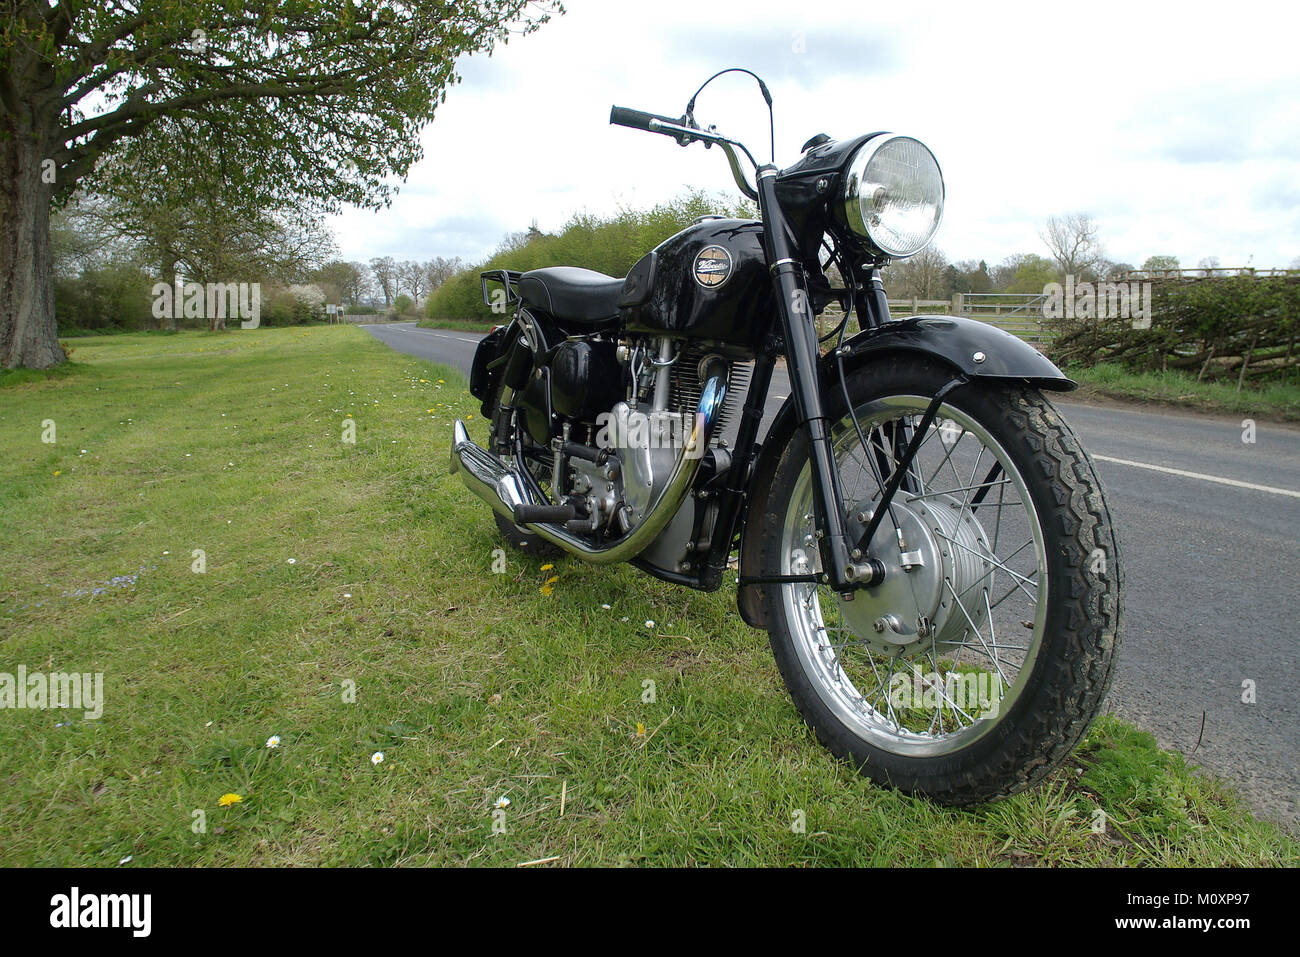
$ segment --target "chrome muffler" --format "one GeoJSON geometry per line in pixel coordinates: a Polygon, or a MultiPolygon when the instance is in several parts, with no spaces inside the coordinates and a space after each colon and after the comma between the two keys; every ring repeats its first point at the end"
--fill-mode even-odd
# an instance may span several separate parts
{"type": "MultiPolygon", "coordinates": [[[[528,531],[592,563],[607,564],[623,562],[635,557],[654,541],[677,512],[693,483],[710,442],[725,400],[726,382],[724,377],[715,376],[706,383],[698,403],[690,433],[685,436],[669,479],[640,522],[625,537],[602,547],[594,547],[578,535],[561,526],[552,524],[529,524],[522,526],[528,531]]],[[[513,523],[516,505],[546,505],[553,504],[534,497],[529,485],[517,471],[499,458],[471,441],[463,423],[458,419],[454,424],[450,460],[451,472],[459,475],[466,486],[497,513],[513,523]]]]}

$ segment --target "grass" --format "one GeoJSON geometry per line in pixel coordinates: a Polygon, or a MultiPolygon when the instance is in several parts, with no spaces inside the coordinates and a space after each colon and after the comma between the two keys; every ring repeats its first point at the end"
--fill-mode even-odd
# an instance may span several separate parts
{"type": "Polygon", "coordinates": [[[459,330],[475,332],[489,332],[497,325],[503,324],[498,322],[484,322],[471,320],[440,318],[422,318],[416,325],[427,328],[459,330]]]}
{"type": "Polygon", "coordinates": [[[1194,409],[1205,412],[1248,416],[1277,421],[1300,422],[1300,383],[1273,383],[1246,387],[1238,394],[1235,381],[1197,382],[1195,375],[1173,370],[1160,373],[1130,372],[1117,363],[1101,363],[1089,368],[1071,367],[1063,371],[1080,383],[1079,395],[1134,401],[1194,409]]]}
{"type": "Polygon", "coordinates": [[[804,728],[784,691],[763,635],[740,623],[730,589],[709,596],[663,584],[633,571],[506,555],[504,574],[494,574],[495,525],[446,468],[451,418],[461,415],[482,440],[484,424],[459,375],[389,351],[358,328],[330,327],[80,339],[75,374],[25,378],[0,393],[0,670],[103,672],[105,705],[98,721],[64,710],[0,710],[0,865],[222,865],[515,864],[549,858],[562,865],[1271,865],[1297,862],[1297,846],[1277,828],[1254,820],[1227,788],[1155,747],[1150,738],[1108,717],[1096,724],[1074,760],[1037,790],[986,808],[955,811],[875,787],[830,757],[804,728]],[[356,444],[341,442],[344,418],[356,421],[356,444]],[[57,444],[40,442],[45,419],[55,420],[57,444]],[[1098,809],[1110,822],[1104,835],[1092,831],[1098,809]],[[807,830],[791,830],[801,810],[807,830]]]}

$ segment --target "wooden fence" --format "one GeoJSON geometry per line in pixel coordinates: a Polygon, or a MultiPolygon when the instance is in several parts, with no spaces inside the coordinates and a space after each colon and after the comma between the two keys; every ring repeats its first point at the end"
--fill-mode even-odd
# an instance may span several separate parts
{"type": "MultiPolygon", "coordinates": [[[[1053,325],[1044,323],[1043,316],[1044,295],[999,293],[989,294],[958,294],[949,299],[889,299],[890,315],[894,318],[919,315],[958,315],[978,319],[1003,329],[1035,345],[1044,345],[1051,341],[1053,325]]],[[[819,334],[825,335],[836,326],[843,315],[837,305],[830,305],[818,319],[819,334]]]]}
{"type": "Polygon", "coordinates": [[[1042,294],[995,293],[983,294],[971,294],[955,293],[951,299],[940,300],[906,299],[889,301],[891,316],[902,316],[932,314],[959,315],[977,319],[996,326],[1034,344],[1042,344],[1051,340],[1051,326],[1043,322],[1043,305],[1046,297],[1042,294]]]}

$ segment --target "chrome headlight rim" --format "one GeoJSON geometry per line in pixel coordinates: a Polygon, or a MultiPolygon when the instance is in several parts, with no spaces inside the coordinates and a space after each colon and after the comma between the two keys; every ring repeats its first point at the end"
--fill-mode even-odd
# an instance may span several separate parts
{"type": "Polygon", "coordinates": [[[843,183],[843,214],[852,232],[889,259],[905,259],[922,251],[932,242],[942,221],[946,198],[946,184],[937,159],[926,144],[912,136],[887,132],[871,135],[851,155],[844,168],[843,183]],[[870,226],[864,219],[860,199],[860,188],[865,173],[872,160],[885,145],[902,140],[909,141],[920,147],[929,157],[938,176],[939,192],[936,213],[924,241],[911,249],[891,248],[870,226]]]}

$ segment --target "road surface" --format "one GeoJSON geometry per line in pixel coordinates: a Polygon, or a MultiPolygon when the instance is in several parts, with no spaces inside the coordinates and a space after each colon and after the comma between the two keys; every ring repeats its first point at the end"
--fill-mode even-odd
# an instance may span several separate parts
{"type": "MultiPolygon", "coordinates": [[[[1247,435],[1241,420],[1078,403],[1055,400],[1096,461],[1118,526],[1127,582],[1125,643],[1108,707],[1156,736],[1160,743],[1237,785],[1259,814],[1295,827],[1300,821],[1300,584],[1300,430],[1261,422],[1247,435]]],[[[409,323],[364,327],[397,351],[457,367],[468,375],[478,333],[422,329],[409,323]]],[[[778,368],[768,402],[769,419],[789,393],[788,378],[778,368]]]]}

